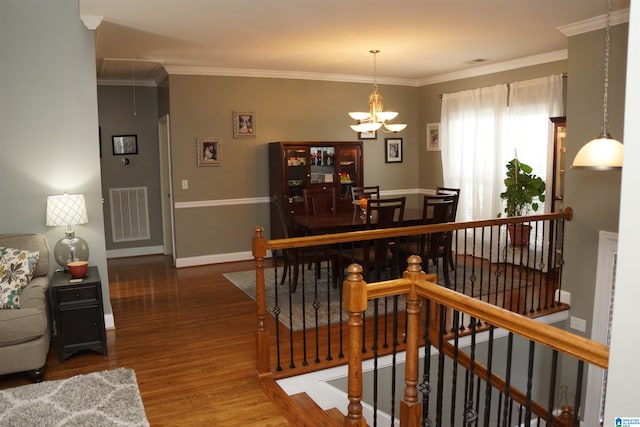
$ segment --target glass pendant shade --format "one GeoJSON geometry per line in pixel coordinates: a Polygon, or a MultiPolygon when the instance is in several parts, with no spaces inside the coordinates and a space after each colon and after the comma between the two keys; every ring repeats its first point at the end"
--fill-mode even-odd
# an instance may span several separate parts
{"type": "Polygon", "coordinates": [[[624,147],[622,143],[612,138],[608,131],[600,135],[583,146],[575,157],[571,169],[609,170],[622,168],[624,147]]]}
{"type": "Polygon", "coordinates": [[[607,0],[607,21],[605,33],[604,79],[603,106],[603,122],[602,133],[596,138],[587,143],[581,148],[575,158],[571,167],[573,169],[580,169],[600,171],[613,170],[622,168],[623,158],[623,144],[612,137],[608,131],[608,91],[609,73],[611,2],[607,0]]]}

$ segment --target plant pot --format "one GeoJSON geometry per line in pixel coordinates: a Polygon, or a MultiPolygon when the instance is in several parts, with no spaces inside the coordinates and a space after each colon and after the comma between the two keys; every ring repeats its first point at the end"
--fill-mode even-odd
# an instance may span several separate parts
{"type": "Polygon", "coordinates": [[[532,227],[526,224],[507,224],[511,245],[515,247],[528,246],[530,238],[530,234],[532,227]]]}

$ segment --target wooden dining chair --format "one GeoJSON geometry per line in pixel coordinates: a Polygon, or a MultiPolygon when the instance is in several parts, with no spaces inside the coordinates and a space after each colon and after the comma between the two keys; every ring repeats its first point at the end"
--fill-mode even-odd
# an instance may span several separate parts
{"type": "MultiPolygon", "coordinates": [[[[453,207],[450,216],[449,222],[455,222],[457,217],[457,212],[459,201],[460,192],[460,188],[445,187],[439,186],[436,189],[436,195],[454,195],[453,202],[453,207]]],[[[450,267],[453,271],[454,268],[453,257],[453,253],[449,259],[450,261],[450,267]]]]}
{"type": "Polygon", "coordinates": [[[371,199],[373,198],[378,199],[380,198],[380,190],[379,186],[352,186],[351,189],[351,196],[352,200],[357,201],[362,198],[371,199]]]}
{"type": "Polygon", "coordinates": [[[305,213],[315,215],[329,213],[336,213],[336,193],[334,187],[327,189],[304,189],[303,192],[305,211],[305,213]]]}
{"type": "MultiPolygon", "coordinates": [[[[315,264],[316,268],[316,275],[319,276],[320,272],[320,262],[327,259],[326,251],[316,251],[311,248],[290,248],[282,250],[282,258],[283,270],[280,285],[285,284],[286,277],[290,274],[291,290],[292,293],[296,291],[299,275],[300,265],[308,264],[310,268],[315,264]]],[[[276,207],[279,222],[283,231],[283,238],[288,238],[298,236],[294,229],[288,209],[288,201],[277,195],[273,195],[272,202],[276,207]]]]}
{"type": "MultiPolygon", "coordinates": [[[[334,264],[334,286],[337,286],[337,277],[343,273],[344,267],[351,263],[358,263],[363,267],[365,280],[369,280],[372,271],[376,271],[376,276],[378,280],[382,277],[382,272],[388,265],[392,265],[395,254],[394,248],[395,242],[391,239],[382,238],[369,241],[363,241],[361,245],[353,248],[346,253],[334,254],[333,260],[334,264]]],[[[406,197],[397,197],[399,198],[371,199],[367,205],[366,224],[366,229],[381,229],[402,226],[406,201],[406,197]]]]}
{"type": "MultiPolygon", "coordinates": [[[[418,253],[423,260],[423,265],[425,272],[428,272],[428,261],[431,260],[434,265],[437,265],[438,259],[442,259],[442,268],[446,286],[450,286],[449,270],[454,268],[452,246],[453,231],[446,231],[444,232],[436,232],[424,235],[419,238],[418,253]]],[[[445,195],[425,195],[423,201],[423,224],[434,224],[451,222],[452,214],[457,196],[453,194],[445,195]]]]}

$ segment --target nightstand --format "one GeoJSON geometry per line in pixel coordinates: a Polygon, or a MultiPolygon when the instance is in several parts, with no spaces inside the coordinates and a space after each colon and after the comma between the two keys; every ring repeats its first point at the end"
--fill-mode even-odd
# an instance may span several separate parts
{"type": "Polygon", "coordinates": [[[80,283],[70,283],[71,275],[67,272],[60,271],[54,273],[50,282],[53,304],[53,311],[57,334],[56,339],[60,363],[80,350],[92,350],[107,355],[107,348],[103,306],[102,299],[101,282],[97,267],[90,265],[86,275],[80,283]]]}

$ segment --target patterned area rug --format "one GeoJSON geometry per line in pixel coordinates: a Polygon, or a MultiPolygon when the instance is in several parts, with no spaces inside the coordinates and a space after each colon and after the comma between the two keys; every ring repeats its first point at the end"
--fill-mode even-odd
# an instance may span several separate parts
{"type": "MultiPolygon", "coordinates": [[[[328,285],[326,267],[323,266],[320,278],[316,280],[313,269],[304,268],[295,293],[289,294],[287,285],[275,286],[274,268],[265,268],[265,286],[267,311],[278,318],[279,322],[289,329],[296,331],[317,326],[326,326],[327,322],[334,324],[347,319],[347,313],[341,310],[340,302],[341,298],[340,290],[328,285]]],[[[458,264],[455,269],[449,273],[453,289],[469,296],[486,300],[488,295],[493,295],[504,288],[513,289],[529,285],[529,278],[506,275],[501,271],[500,266],[494,266],[485,270],[474,269],[469,265],[458,264]]],[[[255,269],[241,272],[225,273],[224,277],[249,296],[255,300],[255,269]]],[[[379,301],[378,311],[382,315],[386,302],[388,310],[392,309],[392,298],[379,301]]],[[[437,273],[439,284],[443,286],[445,282],[442,269],[431,268],[431,272],[437,273]]],[[[374,312],[374,303],[370,300],[366,315],[371,316],[374,312]]],[[[399,299],[399,309],[404,311],[404,297],[399,299]]],[[[277,280],[281,277],[281,269],[278,269],[277,280]]]]}
{"type": "Polygon", "coordinates": [[[132,369],[120,368],[119,369],[75,376],[64,380],[48,381],[4,390],[0,390],[0,426],[24,427],[41,426],[149,426],[139,392],[135,373],[132,369]]]}
{"type": "MultiPolygon", "coordinates": [[[[275,286],[274,268],[265,268],[265,287],[267,311],[277,318],[279,322],[289,329],[295,331],[334,324],[347,321],[347,314],[341,306],[341,288],[335,289],[328,283],[326,268],[323,268],[320,279],[315,280],[315,270],[304,268],[304,276],[302,273],[295,293],[289,293],[287,284],[280,286],[275,286]],[[293,325],[290,329],[289,325],[293,325]]],[[[255,269],[241,272],[225,273],[224,277],[249,296],[255,300],[255,269]]],[[[386,302],[388,313],[392,310],[393,299],[388,297],[387,302],[383,299],[378,301],[378,309],[380,315],[384,314],[386,302]]],[[[374,302],[370,300],[365,316],[372,316],[374,312],[374,302]]],[[[405,305],[404,298],[400,296],[398,306],[400,310],[404,310],[405,305]]],[[[278,269],[278,281],[280,281],[281,269],[278,269]]]]}

